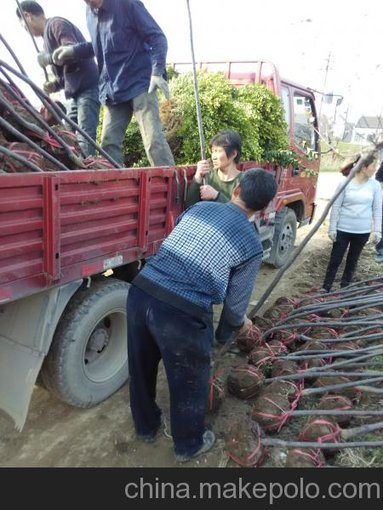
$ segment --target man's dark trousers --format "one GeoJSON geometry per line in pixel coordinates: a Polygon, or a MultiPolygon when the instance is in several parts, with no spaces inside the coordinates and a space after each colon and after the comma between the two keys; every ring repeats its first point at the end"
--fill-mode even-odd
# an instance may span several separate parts
{"type": "Polygon", "coordinates": [[[205,320],[199,319],[149,295],[145,292],[132,285],[129,292],[127,307],[130,404],[136,431],[139,436],[154,436],[160,425],[161,411],[156,402],[156,385],[158,366],[162,357],[168,381],[170,396],[171,431],[175,448],[175,453],[181,455],[193,455],[202,445],[202,437],[205,430],[205,417],[208,395],[208,383],[210,374],[213,339],[213,314],[208,314],[205,320]]]}

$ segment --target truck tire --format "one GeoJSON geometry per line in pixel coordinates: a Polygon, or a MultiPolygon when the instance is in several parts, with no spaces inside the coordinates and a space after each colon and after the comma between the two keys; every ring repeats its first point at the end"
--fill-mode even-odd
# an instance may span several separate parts
{"type": "Polygon", "coordinates": [[[76,407],[89,408],[104,400],[118,390],[128,380],[126,301],[130,284],[111,278],[101,281],[97,281],[88,288],[78,291],[68,304],[57,326],[52,343],[41,370],[41,378],[44,386],[61,400],[76,407]]]}
{"type": "Polygon", "coordinates": [[[285,207],[276,214],[274,235],[273,238],[273,244],[271,248],[270,257],[265,261],[269,264],[277,268],[282,267],[288,259],[293,248],[296,239],[297,221],[296,215],[293,209],[285,207]]]}

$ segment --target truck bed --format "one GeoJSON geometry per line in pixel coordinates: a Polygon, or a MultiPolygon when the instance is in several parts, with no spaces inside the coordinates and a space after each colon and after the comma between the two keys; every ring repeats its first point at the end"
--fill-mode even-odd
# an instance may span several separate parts
{"type": "Polygon", "coordinates": [[[154,254],[173,226],[175,219],[183,208],[185,183],[194,173],[195,167],[166,167],[117,170],[46,173],[5,174],[0,176],[0,302],[6,302],[30,295],[45,289],[107,270],[154,254]]]}

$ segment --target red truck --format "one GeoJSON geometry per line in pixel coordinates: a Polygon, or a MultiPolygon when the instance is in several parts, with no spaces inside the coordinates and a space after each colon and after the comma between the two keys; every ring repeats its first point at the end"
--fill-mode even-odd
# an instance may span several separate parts
{"type": "MultiPolygon", "coordinates": [[[[122,386],[128,379],[125,304],[130,282],[144,260],[156,253],[162,242],[172,229],[176,218],[183,210],[187,185],[194,175],[195,166],[102,170],[8,174],[0,172],[0,407],[12,417],[18,429],[24,426],[34,385],[41,384],[63,401],[78,407],[90,407],[104,400],[122,386]]],[[[318,152],[317,119],[313,91],[280,78],[276,69],[271,63],[224,63],[224,69],[229,80],[237,85],[245,83],[262,83],[280,97],[284,104],[292,148],[300,153],[305,167],[313,170],[308,173],[297,168],[247,162],[241,163],[242,170],[261,165],[274,174],[278,184],[278,192],[274,201],[255,219],[264,245],[264,260],[278,267],[283,264],[294,244],[297,226],[309,223],[313,218],[315,207],[314,202],[319,160],[305,160],[307,147],[318,152]]],[[[222,64],[206,64],[213,71],[222,70],[222,64]]]]}

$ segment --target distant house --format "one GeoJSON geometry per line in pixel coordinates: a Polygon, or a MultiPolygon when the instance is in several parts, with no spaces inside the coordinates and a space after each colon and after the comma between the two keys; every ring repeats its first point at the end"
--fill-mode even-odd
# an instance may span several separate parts
{"type": "Polygon", "coordinates": [[[345,122],[343,132],[342,141],[347,143],[351,143],[354,131],[355,125],[354,123],[349,122],[345,122]]]}
{"type": "Polygon", "coordinates": [[[352,133],[351,142],[362,144],[369,144],[371,137],[383,137],[383,117],[379,116],[361,116],[355,125],[352,133]]]}

